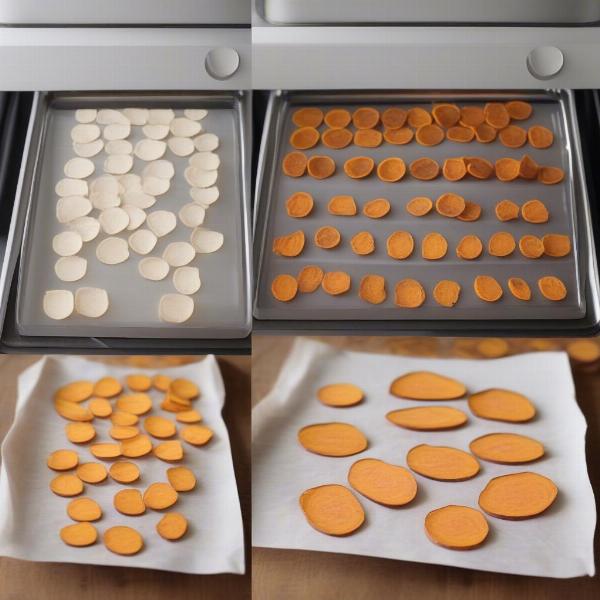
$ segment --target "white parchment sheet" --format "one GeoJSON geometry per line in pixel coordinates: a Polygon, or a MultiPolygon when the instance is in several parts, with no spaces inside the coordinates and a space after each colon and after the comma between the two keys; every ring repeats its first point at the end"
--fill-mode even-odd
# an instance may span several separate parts
{"type": "Polygon", "coordinates": [[[537,353],[492,360],[456,360],[415,358],[341,351],[320,343],[298,338],[271,392],[253,409],[253,546],[334,552],[449,565],[489,571],[563,578],[594,574],[593,540],[596,520],[595,503],[585,461],[585,420],[576,402],[568,359],[565,353],[537,353]],[[347,485],[348,468],[357,460],[371,456],[405,467],[407,450],[421,443],[453,446],[467,451],[470,440],[493,431],[521,433],[542,441],[548,454],[540,461],[528,465],[506,466],[481,461],[481,473],[467,482],[437,482],[415,474],[419,488],[415,501],[397,509],[383,507],[355,492],[366,513],[366,523],[353,535],[337,538],[319,533],[308,524],[299,506],[298,498],[305,489],[331,483],[347,485]],[[393,378],[414,370],[429,370],[461,380],[471,392],[499,386],[523,393],[535,403],[539,414],[529,424],[509,424],[472,417],[465,399],[442,403],[463,409],[469,416],[468,425],[452,431],[415,432],[392,425],[384,416],[391,410],[429,404],[396,398],[388,392],[393,378]],[[479,494],[491,477],[530,469],[551,478],[560,490],[554,505],[537,519],[509,521],[487,516],[491,533],[482,547],[469,551],[457,551],[435,546],[425,535],[423,521],[429,511],[452,503],[476,507],[479,494]],[[333,421],[348,422],[364,432],[370,442],[366,452],[346,458],[323,457],[304,450],[297,441],[297,430],[308,424],[333,421]],[[332,408],[321,404],[316,397],[317,390],[328,383],[355,383],[367,393],[364,401],[353,408],[332,408]]]}
{"type": "MultiPolygon", "coordinates": [[[[0,471],[0,555],[36,561],[66,562],[149,568],[197,574],[227,572],[244,573],[244,552],[242,520],[227,429],[220,413],[225,400],[225,390],[216,359],[210,355],[201,362],[181,367],[161,369],[157,371],[101,364],[76,357],[46,357],[23,372],[19,378],[15,420],[2,445],[2,463],[0,471]],[[195,447],[183,441],[184,459],[177,464],[188,466],[196,475],[198,484],[194,490],[179,494],[178,502],[168,510],[181,512],[189,521],[189,530],[181,541],[171,542],[162,539],[154,529],[163,512],[148,510],[144,515],[132,517],[120,514],[113,506],[113,495],[127,486],[143,490],[152,482],[167,482],[166,471],[172,465],[149,455],[136,459],[127,459],[139,465],[142,474],[138,481],[127,485],[118,484],[110,478],[98,485],[85,484],[83,496],[91,497],[99,503],[104,513],[102,519],[94,523],[99,533],[99,542],[87,548],[70,548],[59,539],[59,530],[72,522],[65,512],[70,499],[57,496],[50,491],[49,482],[57,474],[46,467],[46,456],[55,449],[70,448],[79,452],[80,462],[98,461],[91,454],[87,445],[71,444],[66,438],[64,429],[67,422],[55,412],[52,399],[55,390],[66,383],[81,379],[96,380],[109,374],[123,381],[127,374],[136,373],[157,374],[188,378],[199,385],[202,394],[193,406],[203,414],[203,422],[214,431],[214,438],[205,447],[195,447]],[[139,531],[144,539],[145,547],[139,554],[129,557],[114,554],[106,549],[100,539],[104,531],[114,525],[128,525],[139,531]]],[[[98,433],[95,441],[113,441],[108,434],[111,420],[96,418],[93,423],[98,433]]],[[[159,408],[160,392],[151,391],[154,407],[150,413],[175,419],[173,413],[166,413],[159,408]]]]}

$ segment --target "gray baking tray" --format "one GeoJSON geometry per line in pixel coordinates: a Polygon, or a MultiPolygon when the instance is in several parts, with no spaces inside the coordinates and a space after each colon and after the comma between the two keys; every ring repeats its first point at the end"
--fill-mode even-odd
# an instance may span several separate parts
{"type": "MultiPolygon", "coordinates": [[[[245,130],[242,106],[245,96],[239,92],[206,94],[41,94],[35,119],[38,126],[26,152],[25,178],[21,192],[25,200],[19,208],[26,211],[17,296],[17,331],[23,336],[40,336],[228,339],[246,337],[251,329],[249,299],[250,280],[248,215],[249,207],[246,185],[245,130]],[[88,272],[82,280],[72,283],[60,282],[53,271],[56,257],[51,249],[51,238],[64,228],[55,219],[55,184],[62,177],[64,162],[74,155],[69,132],[75,123],[74,110],[81,107],[101,107],[124,108],[128,106],[172,107],[178,115],[184,108],[201,107],[210,109],[203,123],[204,130],[219,134],[221,164],[218,183],[221,198],[207,210],[204,226],[223,232],[226,241],[220,251],[211,255],[198,255],[190,265],[198,266],[203,285],[194,297],[196,308],[189,322],[178,325],[163,323],[158,319],[158,302],[162,294],[174,291],[170,275],[162,282],[151,282],[138,275],[137,264],[141,257],[132,252],[129,259],[120,265],[102,265],[95,257],[95,246],[104,234],[84,246],[80,255],[88,259],[88,272]],[[75,314],[63,321],[52,321],[42,311],[42,299],[45,289],[76,289],[85,286],[106,287],[111,301],[110,309],[102,318],[91,320],[75,314]]],[[[182,205],[191,200],[183,172],[188,159],[176,157],[168,149],[165,156],[175,164],[176,172],[169,192],[160,198],[151,210],[166,209],[177,213],[182,205]]],[[[188,241],[191,230],[178,222],[176,230],[159,241],[151,256],[160,255],[167,244],[174,241],[188,241]]],[[[98,176],[105,156],[103,152],[93,158],[98,176]]],[[[130,140],[134,144],[141,136],[141,128],[133,126],[130,140]]],[[[134,170],[139,172],[144,164],[136,158],[134,170]]]]}
{"type": "Polygon", "coordinates": [[[288,320],[475,320],[485,322],[507,320],[582,319],[586,313],[586,297],[583,289],[590,260],[590,224],[572,94],[568,92],[512,93],[430,93],[357,92],[353,93],[284,93],[272,98],[269,127],[262,144],[273,149],[267,164],[261,163],[255,239],[255,267],[257,275],[254,315],[257,319],[288,320]],[[433,148],[425,148],[414,142],[404,146],[383,145],[375,149],[351,147],[333,151],[320,144],[305,153],[332,155],[338,167],[334,177],[320,181],[307,177],[296,179],[282,176],[280,159],[290,150],[289,137],[294,128],[290,113],[302,106],[316,105],[325,109],[341,105],[351,110],[360,105],[371,105],[383,110],[390,105],[425,106],[444,100],[463,104],[520,98],[534,103],[534,114],[527,124],[540,123],[555,131],[555,142],[550,149],[537,150],[527,145],[519,149],[507,149],[497,141],[491,144],[445,142],[433,148]],[[342,165],[347,158],[361,154],[372,156],[377,162],[386,156],[400,156],[408,163],[420,156],[429,156],[442,162],[445,157],[469,155],[486,157],[492,161],[503,156],[521,157],[526,152],[541,164],[562,166],[566,173],[564,183],[554,186],[522,181],[506,183],[490,180],[482,182],[470,178],[453,184],[441,177],[431,182],[421,182],[408,177],[395,184],[385,184],[373,176],[358,182],[343,175],[342,165]],[[493,232],[509,230],[517,240],[524,234],[566,233],[571,237],[574,252],[561,259],[526,259],[517,250],[509,258],[495,258],[486,253],[476,261],[459,260],[455,254],[456,245],[464,235],[472,233],[480,236],[484,244],[493,232]],[[317,264],[325,270],[344,270],[352,276],[352,288],[347,294],[333,298],[320,289],[312,294],[300,294],[290,303],[280,303],[272,297],[270,287],[272,279],[281,272],[295,275],[307,264],[317,264]],[[467,223],[443,217],[433,212],[423,218],[411,217],[403,207],[414,196],[425,195],[435,199],[445,191],[454,191],[482,205],[484,214],[477,222],[467,223]],[[550,209],[551,219],[547,224],[533,225],[520,220],[502,224],[495,218],[494,207],[497,201],[508,198],[520,204],[535,197],[542,199],[550,209]],[[356,217],[337,217],[327,214],[327,202],[335,194],[353,195],[360,209],[368,199],[386,197],[392,204],[392,212],[382,220],[371,220],[359,213],[356,217]],[[428,298],[422,308],[410,310],[396,307],[393,302],[395,282],[411,276],[424,284],[428,298]],[[362,301],[357,293],[360,280],[366,273],[377,273],[386,277],[388,296],[383,304],[375,306],[362,301]],[[415,253],[406,261],[395,261],[386,255],[385,240],[393,230],[409,230],[415,239],[415,253]],[[276,256],[271,249],[274,237],[297,230],[305,231],[307,242],[303,253],[297,259],[276,256]],[[430,231],[441,232],[449,242],[448,254],[441,261],[426,261],[420,257],[420,240],[430,231]],[[308,191],[315,197],[315,211],[306,219],[290,219],[285,210],[285,199],[295,191],[308,191]],[[478,299],[472,289],[475,276],[484,274],[496,277],[504,288],[504,297],[498,303],[487,303],[478,299]],[[431,296],[436,281],[447,278],[458,281],[463,289],[458,305],[450,309],[439,306],[431,296]],[[567,286],[569,293],[565,302],[555,303],[544,299],[537,288],[537,278],[550,274],[561,277],[567,286]],[[330,251],[316,248],[312,241],[313,233],[324,224],[336,226],[342,234],[342,246],[330,251]],[[350,248],[349,241],[353,234],[366,229],[375,236],[377,250],[369,256],[357,257],[350,248]],[[531,302],[521,302],[512,297],[505,284],[510,276],[523,277],[530,285],[533,294],[531,302]]]}

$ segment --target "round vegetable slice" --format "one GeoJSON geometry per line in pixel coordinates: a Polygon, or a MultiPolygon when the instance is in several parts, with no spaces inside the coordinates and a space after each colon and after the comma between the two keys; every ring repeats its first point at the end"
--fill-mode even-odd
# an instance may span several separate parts
{"type": "Polygon", "coordinates": [[[307,450],[316,454],[335,457],[350,456],[364,451],[368,445],[368,441],[362,432],[351,424],[334,422],[328,423],[315,424],[304,427],[298,432],[298,439],[301,445],[307,450]]]}
{"type": "Polygon", "coordinates": [[[304,107],[295,111],[292,116],[292,120],[295,125],[299,127],[303,127],[308,126],[318,128],[323,121],[324,116],[322,110],[316,107],[304,107]]]}
{"type": "Polygon", "coordinates": [[[451,218],[456,217],[462,213],[466,207],[465,200],[462,196],[452,193],[444,193],[437,198],[435,206],[436,206],[436,210],[440,215],[451,218]]]}
{"type": "Polygon", "coordinates": [[[167,462],[180,461],[183,457],[183,449],[180,440],[169,440],[171,441],[166,441],[159,444],[154,448],[154,453],[157,458],[167,462]]]}
{"type": "Polygon", "coordinates": [[[415,139],[420,145],[429,147],[438,145],[444,140],[445,134],[442,128],[434,123],[429,125],[425,125],[417,129],[415,136],[415,139]]]}
{"type": "Polygon", "coordinates": [[[352,118],[350,113],[348,110],[340,108],[332,109],[327,112],[324,117],[325,124],[329,127],[333,129],[338,129],[347,127],[350,123],[352,118]]]}
{"type": "Polygon", "coordinates": [[[532,147],[539,149],[544,149],[549,147],[553,144],[554,138],[553,132],[548,128],[538,125],[534,125],[529,128],[527,132],[527,137],[532,147]]]}
{"type": "Polygon", "coordinates": [[[377,109],[370,107],[359,107],[352,115],[352,122],[355,128],[360,129],[371,129],[377,126],[380,119],[380,115],[377,109]]]}
{"type": "Polygon", "coordinates": [[[391,210],[391,206],[388,200],[383,198],[379,198],[368,201],[364,206],[363,209],[363,214],[368,217],[374,219],[382,218],[388,214],[391,210]]]}
{"type": "Polygon", "coordinates": [[[140,469],[133,463],[125,461],[119,461],[112,464],[109,470],[110,477],[115,481],[119,483],[131,483],[140,478],[140,469]]]}
{"type": "Polygon", "coordinates": [[[542,241],[545,255],[556,258],[567,256],[571,251],[571,242],[568,235],[556,234],[550,234],[543,235],[542,241]]]}
{"type": "Polygon", "coordinates": [[[190,491],[196,487],[196,478],[193,472],[186,467],[173,467],[168,469],[167,470],[167,477],[170,484],[176,492],[185,492],[190,491]]]}
{"type": "Polygon", "coordinates": [[[298,289],[298,283],[295,277],[288,274],[280,274],[271,282],[271,291],[274,298],[282,302],[288,302],[292,300],[296,297],[298,289]]]}
{"type": "Polygon", "coordinates": [[[96,429],[89,423],[80,422],[80,423],[75,422],[73,423],[68,423],[65,428],[67,438],[70,442],[79,444],[91,441],[96,436],[96,429]]]}
{"type": "Polygon", "coordinates": [[[114,497],[113,502],[115,509],[122,514],[130,516],[138,516],[145,513],[146,509],[141,493],[138,489],[130,488],[132,489],[124,489],[117,492],[114,497]]]}
{"type": "Polygon", "coordinates": [[[522,255],[528,258],[535,259],[541,257],[544,253],[544,245],[542,240],[536,236],[532,235],[523,235],[519,241],[519,249],[522,255]]]}
{"type": "Polygon", "coordinates": [[[427,215],[433,208],[433,202],[430,198],[426,197],[413,197],[406,205],[406,209],[408,213],[416,217],[421,217],[427,215]]]}
{"type": "Polygon", "coordinates": [[[449,158],[444,161],[442,170],[444,178],[449,181],[458,181],[462,179],[466,176],[467,172],[467,168],[465,162],[463,158],[449,158]]]}
{"type": "Polygon", "coordinates": [[[502,257],[506,257],[513,253],[516,247],[516,243],[511,233],[505,232],[496,232],[488,239],[488,251],[491,256],[502,257]]]}
{"type": "Polygon", "coordinates": [[[316,128],[310,127],[302,127],[295,130],[290,137],[290,145],[296,149],[300,150],[304,150],[312,148],[318,144],[320,137],[320,133],[316,128]]]}
{"type": "Polygon", "coordinates": [[[354,235],[351,240],[350,244],[353,252],[360,256],[369,255],[375,251],[375,241],[371,233],[367,231],[361,231],[354,235]]]}
{"type": "Polygon", "coordinates": [[[143,501],[146,507],[156,510],[163,510],[175,504],[178,498],[178,494],[169,483],[152,483],[145,491],[143,495],[143,501]]]}
{"type": "Polygon", "coordinates": [[[565,174],[564,170],[558,167],[544,166],[539,168],[537,177],[540,182],[546,185],[555,185],[563,181],[565,174]]]}
{"type": "Polygon", "coordinates": [[[478,510],[465,506],[449,505],[430,512],[425,519],[425,531],[432,542],[446,548],[460,550],[469,550],[480,546],[488,536],[489,526],[483,514],[478,510]]]}
{"type": "Polygon", "coordinates": [[[335,172],[336,168],[336,164],[332,157],[316,155],[310,157],[307,162],[307,171],[309,175],[315,179],[320,180],[331,177],[335,172]]]}
{"type": "Polygon", "coordinates": [[[479,298],[487,302],[496,302],[502,297],[503,293],[502,287],[500,285],[494,277],[483,275],[475,277],[474,284],[474,291],[479,298]]]}
{"type": "Polygon", "coordinates": [[[411,234],[406,231],[395,231],[387,238],[386,245],[388,256],[397,260],[403,260],[409,257],[413,253],[414,247],[414,240],[411,234]]]}
{"type": "Polygon", "coordinates": [[[339,129],[329,129],[323,132],[321,139],[325,146],[332,149],[341,149],[347,147],[352,142],[353,138],[352,132],[348,129],[343,128],[339,129]]]}
{"type": "Polygon", "coordinates": [[[545,223],[549,220],[549,213],[545,205],[540,200],[534,199],[524,203],[521,209],[521,214],[524,220],[530,223],[536,224],[545,223]]]}
{"type": "Polygon", "coordinates": [[[98,503],[90,498],[78,498],[71,501],[67,506],[67,513],[69,517],[75,521],[85,522],[96,521],[102,517],[102,511],[98,503]]]}
{"type": "Polygon", "coordinates": [[[431,114],[423,108],[419,107],[414,107],[409,109],[407,117],[408,123],[412,128],[418,128],[425,125],[431,124],[433,121],[431,114]]]}
{"type": "Polygon", "coordinates": [[[51,491],[60,496],[66,497],[70,497],[78,495],[82,493],[84,488],[83,482],[76,476],[71,474],[60,474],[51,481],[50,486],[51,491]]]}
{"type": "Polygon", "coordinates": [[[336,407],[342,407],[353,406],[361,402],[364,397],[364,391],[355,385],[346,383],[340,383],[336,384],[331,384],[318,389],[317,396],[320,402],[326,405],[336,407]]]}
{"type": "Polygon", "coordinates": [[[425,371],[407,373],[399,377],[392,382],[390,389],[390,393],[396,397],[414,400],[452,400],[462,398],[467,392],[466,386],[460,382],[451,378],[431,372],[425,371]]]}
{"type": "Polygon", "coordinates": [[[323,290],[330,295],[339,295],[348,292],[351,286],[351,279],[349,275],[342,271],[332,271],[325,274],[321,285],[323,290]]]}
{"type": "Polygon", "coordinates": [[[182,428],[180,432],[182,439],[191,444],[197,446],[203,446],[211,440],[213,436],[213,431],[207,427],[202,425],[189,425],[182,428]]]}
{"type": "Polygon", "coordinates": [[[304,266],[297,277],[297,284],[298,290],[302,293],[312,293],[320,287],[324,276],[324,272],[320,267],[313,265],[304,266]]]}
{"type": "Polygon", "coordinates": [[[375,274],[366,274],[361,280],[359,288],[359,297],[363,300],[372,304],[382,304],[386,299],[387,295],[385,286],[386,286],[385,277],[375,274]]]}
{"type": "Polygon", "coordinates": [[[142,550],[144,544],[142,536],[138,532],[132,528],[124,526],[115,526],[106,530],[103,537],[103,541],[107,549],[114,553],[127,556],[136,554],[142,550]]]}
{"type": "Polygon", "coordinates": [[[314,242],[317,247],[325,249],[331,249],[337,247],[341,241],[341,234],[335,227],[329,226],[323,226],[316,231],[314,237],[314,242]]]}
{"type": "Polygon", "coordinates": [[[372,172],[375,166],[374,160],[369,157],[359,156],[348,159],[344,164],[344,171],[348,177],[355,179],[361,179],[369,176],[372,172]]]}
{"type": "Polygon", "coordinates": [[[567,295],[567,289],[563,282],[557,276],[543,276],[538,281],[538,287],[543,296],[547,299],[553,301],[562,301],[567,295]]]}
{"type": "Polygon", "coordinates": [[[402,128],[405,124],[407,120],[408,113],[405,109],[398,107],[392,107],[387,109],[382,113],[381,118],[382,123],[385,128],[392,130],[396,130],[402,128]]]}
{"type": "Polygon", "coordinates": [[[535,416],[536,410],[534,406],[527,397],[517,392],[498,388],[492,388],[471,395],[468,399],[468,404],[472,413],[481,418],[500,421],[512,422],[516,423],[529,421],[535,416]]]}
{"type": "Polygon", "coordinates": [[[407,308],[418,308],[425,302],[426,294],[424,289],[420,282],[414,279],[407,278],[397,282],[395,289],[395,304],[400,307],[407,308]]]}
{"type": "Polygon", "coordinates": [[[133,438],[121,441],[120,445],[122,456],[129,458],[137,458],[149,454],[152,450],[152,443],[149,437],[143,433],[133,438]]]}
{"type": "Polygon", "coordinates": [[[60,536],[62,541],[66,544],[71,546],[80,547],[90,546],[96,542],[98,536],[96,528],[88,522],[82,522],[66,526],[60,530],[60,536]]]}
{"type": "Polygon", "coordinates": [[[518,464],[530,462],[537,460],[544,455],[544,446],[536,440],[526,436],[510,433],[494,433],[479,437],[472,441],[469,446],[472,453],[479,458],[483,460],[504,464],[518,464]]]}
{"type": "Polygon", "coordinates": [[[386,416],[387,419],[396,425],[408,429],[420,431],[435,431],[451,429],[464,425],[468,419],[467,415],[462,411],[453,407],[441,406],[426,406],[402,409],[389,412],[386,416]]]}
{"type": "Polygon", "coordinates": [[[137,392],[145,392],[149,390],[152,386],[152,380],[149,376],[142,374],[136,374],[132,375],[128,375],[126,378],[126,384],[132,391],[137,392]]]}
{"type": "Polygon", "coordinates": [[[107,478],[107,471],[105,466],[99,463],[89,462],[81,464],[77,467],[76,474],[83,482],[93,484],[101,483],[103,481],[107,478]]]}
{"type": "Polygon", "coordinates": [[[499,132],[499,139],[503,145],[509,148],[518,148],[523,146],[527,141],[527,133],[525,129],[515,125],[510,125],[499,132]]]}
{"type": "Polygon", "coordinates": [[[435,285],[433,295],[436,302],[442,306],[449,307],[453,307],[459,300],[461,290],[461,286],[457,282],[450,280],[442,280],[435,285]]]}
{"type": "Polygon", "coordinates": [[[407,464],[414,471],[428,478],[443,481],[464,481],[477,475],[481,468],[477,459],[467,452],[459,449],[443,446],[434,446],[423,444],[411,449],[407,455],[407,464]]]}
{"type": "Polygon", "coordinates": [[[512,277],[508,279],[508,287],[513,296],[519,300],[528,301],[531,299],[531,290],[527,282],[521,278],[516,277],[512,277]]]}
{"type": "Polygon", "coordinates": [[[435,179],[439,176],[440,170],[439,164],[433,159],[426,157],[421,157],[411,162],[409,166],[409,170],[412,176],[416,179],[424,181],[427,181],[435,179]]]}
{"type": "Polygon", "coordinates": [[[481,216],[482,210],[481,206],[479,204],[467,200],[465,203],[465,208],[463,212],[459,215],[457,217],[458,220],[466,222],[470,222],[478,220],[481,216]]]}
{"type": "Polygon", "coordinates": [[[76,467],[79,461],[77,452],[70,450],[56,450],[49,455],[47,461],[47,466],[51,469],[57,471],[63,471],[70,470],[76,467]]]}
{"type": "Polygon", "coordinates": [[[498,220],[504,222],[518,219],[519,213],[519,206],[511,200],[506,200],[506,199],[498,202],[495,207],[495,213],[498,220]]]}
{"type": "Polygon", "coordinates": [[[456,248],[456,255],[460,258],[466,260],[473,260],[478,258],[483,253],[483,244],[480,239],[480,238],[475,235],[465,235],[459,242],[456,248]]]}
{"type": "Polygon", "coordinates": [[[119,410],[139,416],[146,413],[152,409],[152,401],[149,395],[143,392],[138,392],[132,394],[122,395],[117,399],[116,406],[119,410]]]}
{"type": "Polygon", "coordinates": [[[94,395],[104,398],[111,398],[118,395],[122,392],[122,386],[120,382],[113,377],[104,377],[96,382],[94,385],[93,392],[94,395]]]}
{"type": "Polygon", "coordinates": [[[156,530],[163,539],[173,541],[181,539],[187,531],[188,527],[187,521],[183,515],[179,513],[173,512],[174,513],[169,513],[163,516],[156,526],[156,530]]]}
{"type": "Polygon", "coordinates": [[[289,197],[286,202],[286,208],[288,216],[295,218],[303,218],[309,215],[313,209],[314,203],[313,197],[308,192],[296,192],[289,197]]]}
{"type": "Polygon", "coordinates": [[[144,428],[149,435],[158,438],[169,438],[176,434],[176,428],[174,423],[168,419],[158,416],[149,416],[144,421],[144,428]]]}
{"type": "Polygon", "coordinates": [[[427,260],[438,260],[442,258],[446,255],[448,247],[447,241],[444,236],[436,232],[431,232],[424,236],[421,247],[421,253],[423,258],[427,260]]]}
{"type": "Polygon", "coordinates": [[[348,195],[336,195],[331,198],[328,204],[328,212],[333,215],[342,216],[355,216],[357,213],[357,209],[355,201],[353,197],[348,195]]]}
{"type": "Polygon", "coordinates": [[[390,144],[397,145],[404,145],[410,143],[414,137],[414,131],[409,127],[403,127],[398,129],[385,129],[383,135],[386,142],[390,144]]]}
{"type": "Polygon", "coordinates": [[[132,438],[136,436],[140,433],[138,428],[134,426],[128,426],[114,425],[109,431],[109,435],[114,439],[119,441],[132,438]]]}
{"type": "Polygon", "coordinates": [[[282,164],[282,169],[285,175],[296,178],[304,176],[306,172],[308,159],[304,153],[297,151],[288,153],[283,159],[282,164]]]}
{"type": "Polygon", "coordinates": [[[110,416],[112,412],[112,406],[110,402],[105,398],[93,398],[89,401],[88,406],[91,411],[96,417],[103,418],[110,416]]]}
{"type": "Polygon", "coordinates": [[[373,129],[360,129],[355,132],[354,137],[354,144],[360,147],[375,148],[381,145],[383,140],[383,136],[381,132],[377,130],[373,129]]]}
{"type": "Polygon", "coordinates": [[[98,443],[90,446],[90,451],[96,458],[103,459],[111,459],[119,457],[121,454],[121,448],[119,444],[115,443],[98,443]]]}
{"type": "Polygon", "coordinates": [[[505,105],[508,112],[511,118],[515,120],[525,120],[531,117],[533,112],[533,108],[531,104],[527,102],[519,100],[514,100],[506,103],[505,105]]]}

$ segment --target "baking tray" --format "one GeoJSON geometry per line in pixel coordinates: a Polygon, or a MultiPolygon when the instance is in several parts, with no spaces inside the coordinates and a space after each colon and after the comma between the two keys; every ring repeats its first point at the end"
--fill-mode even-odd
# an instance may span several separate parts
{"type": "Polygon", "coordinates": [[[493,0],[311,0],[254,0],[264,4],[264,15],[267,21],[276,24],[361,24],[380,23],[384,24],[421,23],[438,23],[442,24],[459,23],[548,24],[585,24],[600,20],[600,3],[596,0],[576,0],[567,3],[562,0],[504,0],[500,2],[493,0]]]}
{"type": "Polygon", "coordinates": [[[257,319],[287,320],[439,320],[480,321],[581,319],[586,315],[587,303],[583,288],[589,266],[591,233],[574,102],[572,92],[520,93],[396,93],[392,92],[306,93],[280,92],[272,96],[262,150],[272,149],[272,154],[262,156],[255,227],[255,269],[258,284],[255,293],[254,315],[257,319]],[[366,154],[378,160],[386,156],[401,156],[408,163],[419,156],[444,157],[465,155],[465,145],[446,141],[435,148],[424,148],[414,142],[402,147],[385,144],[376,149],[350,147],[342,150],[330,150],[319,145],[306,154],[328,154],[336,160],[339,169],[333,177],[317,182],[307,176],[299,180],[280,176],[281,157],[291,149],[287,140],[294,127],[289,114],[299,106],[318,105],[324,108],[341,105],[351,110],[358,105],[373,105],[383,110],[391,104],[426,105],[444,100],[465,104],[522,98],[535,104],[535,114],[530,122],[549,125],[555,132],[557,142],[548,150],[536,150],[528,146],[514,150],[506,148],[498,141],[487,145],[472,143],[467,145],[469,154],[495,159],[504,156],[520,157],[526,152],[543,164],[564,166],[567,175],[562,185],[542,186],[536,183],[465,180],[454,184],[439,178],[432,182],[418,182],[410,178],[397,184],[386,184],[373,177],[360,181],[349,180],[340,168],[351,155],[366,154]],[[492,232],[509,230],[517,240],[524,234],[569,233],[573,242],[573,253],[562,259],[541,258],[535,261],[522,257],[518,251],[509,259],[492,258],[486,253],[476,261],[462,261],[453,252],[462,235],[475,232],[485,243],[492,232]],[[271,280],[280,273],[296,273],[306,264],[317,264],[325,270],[345,270],[352,276],[353,288],[344,296],[332,297],[319,290],[313,294],[300,294],[290,303],[280,303],[271,296],[271,280]],[[456,192],[483,205],[483,217],[475,223],[464,223],[433,214],[421,219],[410,216],[404,210],[405,201],[417,195],[436,197],[447,190],[456,192]],[[549,224],[533,225],[520,221],[500,224],[492,209],[498,200],[509,198],[521,204],[539,194],[552,211],[549,224]],[[345,218],[328,215],[326,205],[330,197],[337,194],[351,194],[360,208],[368,198],[383,197],[390,199],[393,211],[384,219],[376,222],[361,215],[345,218]],[[394,282],[413,276],[424,284],[428,297],[421,309],[401,310],[392,303],[394,282]],[[356,295],[360,278],[367,273],[379,273],[387,279],[388,298],[384,304],[375,307],[364,302],[356,295]],[[409,230],[416,239],[415,253],[407,261],[394,261],[385,253],[385,239],[396,229],[409,230]],[[308,237],[304,252],[295,259],[276,256],[271,250],[273,238],[302,228],[308,237]],[[419,241],[429,231],[440,231],[449,241],[449,252],[442,261],[425,261],[419,255],[419,241]],[[493,275],[501,281],[505,292],[501,301],[492,304],[479,301],[473,292],[472,281],[479,274],[493,275]],[[290,219],[285,212],[285,198],[299,189],[313,193],[316,205],[314,213],[306,219],[290,219]],[[568,300],[559,304],[544,300],[537,289],[537,278],[546,274],[555,274],[564,280],[569,290],[568,300]],[[445,278],[457,280],[463,289],[459,303],[452,310],[437,305],[431,296],[434,283],[445,278]],[[316,248],[312,242],[313,232],[324,224],[334,225],[342,232],[342,246],[329,252],[316,248]],[[356,257],[349,247],[349,237],[361,230],[369,230],[376,239],[377,251],[367,257],[356,257]],[[531,303],[520,303],[506,289],[506,280],[512,276],[521,276],[529,282],[533,292],[531,303]]]}
{"type": "MultiPolygon", "coordinates": [[[[17,331],[24,336],[108,337],[226,339],[246,337],[250,331],[249,287],[250,283],[248,218],[249,206],[246,181],[244,93],[184,94],[69,94],[49,93],[40,95],[34,119],[34,134],[25,152],[24,179],[21,191],[24,199],[18,209],[26,211],[17,296],[17,331]],[[222,159],[218,183],[221,197],[207,212],[205,226],[225,233],[225,245],[214,255],[199,256],[190,264],[199,266],[203,287],[195,296],[196,309],[189,322],[177,325],[163,323],[158,320],[158,302],[161,294],[174,291],[169,276],[163,282],[149,282],[137,274],[138,256],[133,253],[120,269],[100,264],[95,257],[95,242],[86,244],[80,254],[88,259],[88,273],[81,281],[68,284],[56,279],[53,266],[56,258],[51,251],[51,238],[63,228],[56,220],[54,185],[61,177],[64,164],[73,154],[69,133],[75,122],[73,110],[80,107],[104,107],[123,108],[128,106],[171,107],[177,110],[197,106],[211,109],[204,123],[205,129],[219,135],[221,142],[218,152],[222,159]],[[105,287],[111,298],[111,307],[105,316],[92,322],[76,314],[64,321],[52,321],[43,314],[41,300],[46,289],[74,289],[88,285],[105,287]]],[[[189,187],[182,175],[188,158],[177,158],[169,152],[164,156],[174,162],[177,171],[170,192],[161,198],[151,210],[166,209],[176,213],[189,196],[189,187]]],[[[151,255],[158,256],[169,242],[188,240],[191,231],[178,223],[176,231],[160,240],[151,255]]],[[[105,156],[103,152],[94,158],[98,175],[105,156]]],[[[133,127],[129,140],[135,142],[142,134],[133,127]]],[[[136,158],[135,171],[140,171],[136,158]]]]}

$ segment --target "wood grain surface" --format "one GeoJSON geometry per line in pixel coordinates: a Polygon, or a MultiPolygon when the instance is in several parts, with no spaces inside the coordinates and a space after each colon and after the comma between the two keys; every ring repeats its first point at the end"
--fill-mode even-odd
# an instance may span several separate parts
{"type": "MultiPolygon", "coordinates": [[[[151,570],[84,565],[30,562],[0,557],[0,600],[194,600],[201,598],[208,600],[250,599],[250,415],[250,357],[221,357],[219,362],[226,388],[226,402],[223,414],[229,433],[244,522],[247,560],[246,576],[225,574],[197,576],[151,570]]],[[[0,439],[3,439],[12,422],[16,397],[16,378],[21,371],[40,358],[35,356],[0,356],[0,439]]],[[[112,357],[101,360],[140,367],[163,367],[190,361],[190,357],[179,359],[172,357],[112,357]]]]}
{"type": "MultiPolygon", "coordinates": [[[[434,600],[449,599],[472,600],[520,599],[543,600],[590,600],[600,598],[600,581],[598,576],[565,580],[509,575],[368,557],[304,551],[254,548],[252,556],[253,568],[253,600],[400,600],[407,599],[434,600]]],[[[455,356],[474,357],[497,356],[526,351],[565,348],[570,342],[563,340],[501,340],[418,338],[389,338],[333,337],[320,340],[337,346],[355,350],[427,356],[455,356]]],[[[597,497],[600,491],[600,365],[596,362],[586,365],[576,364],[574,370],[578,400],[588,422],[587,444],[588,470],[597,497]]],[[[270,390],[292,344],[294,338],[255,336],[253,342],[252,389],[254,406],[270,390]]],[[[596,534],[595,549],[597,557],[600,545],[596,534]]],[[[518,560],[518,547],[514,558],[518,560]]]]}

